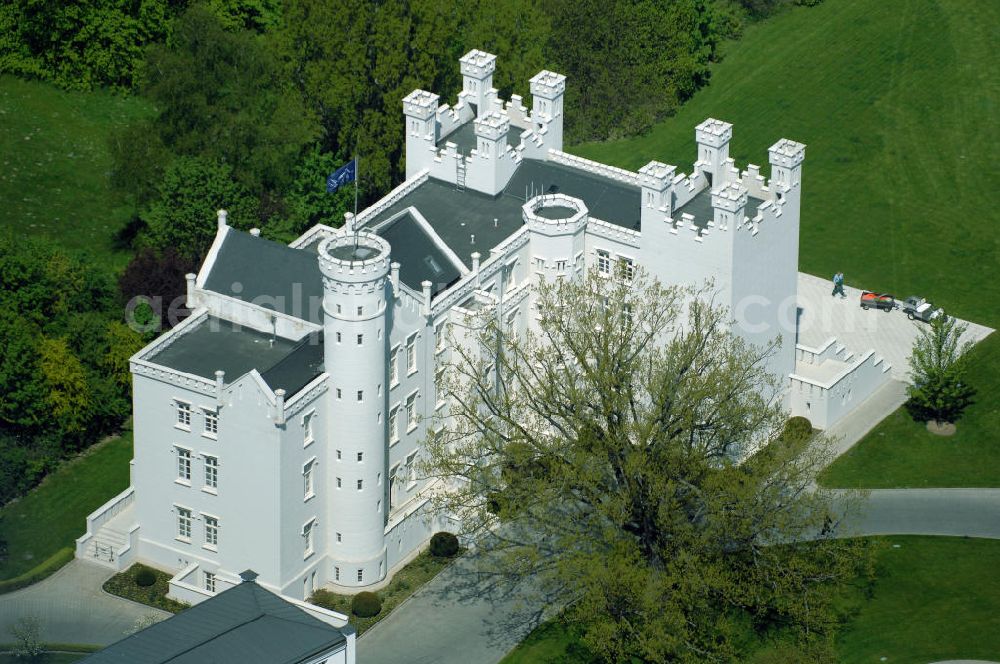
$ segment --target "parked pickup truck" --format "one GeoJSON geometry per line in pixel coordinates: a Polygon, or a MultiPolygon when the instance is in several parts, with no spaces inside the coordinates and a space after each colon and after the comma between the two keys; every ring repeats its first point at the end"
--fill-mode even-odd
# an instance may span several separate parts
{"type": "Polygon", "coordinates": [[[920,320],[925,322],[929,322],[933,319],[943,315],[943,309],[932,305],[924,298],[917,296],[909,296],[901,303],[901,309],[907,316],[911,320],[920,320]]]}
{"type": "Polygon", "coordinates": [[[867,310],[873,308],[880,309],[889,312],[896,308],[896,302],[893,295],[885,293],[879,293],[867,291],[863,291],[860,298],[860,305],[862,309],[867,310]]]}

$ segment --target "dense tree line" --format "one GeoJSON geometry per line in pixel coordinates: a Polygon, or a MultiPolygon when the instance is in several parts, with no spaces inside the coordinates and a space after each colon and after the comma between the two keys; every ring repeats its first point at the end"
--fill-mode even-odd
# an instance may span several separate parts
{"type": "Polygon", "coordinates": [[[144,338],[122,322],[118,291],[111,276],[44,243],[0,238],[0,382],[0,504],[30,488],[61,459],[79,451],[102,436],[114,432],[128,416],[131,406],[128,358],[140,347],[144,338]]]}

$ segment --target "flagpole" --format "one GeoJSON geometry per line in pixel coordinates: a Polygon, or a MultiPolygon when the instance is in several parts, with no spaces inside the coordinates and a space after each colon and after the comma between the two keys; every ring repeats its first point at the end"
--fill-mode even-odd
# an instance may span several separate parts
{"type": "Polygon", "coordinates": [[[358,154],[355,149],[354,156],[354,251],[357,252],[358,248],[358,154]]]}

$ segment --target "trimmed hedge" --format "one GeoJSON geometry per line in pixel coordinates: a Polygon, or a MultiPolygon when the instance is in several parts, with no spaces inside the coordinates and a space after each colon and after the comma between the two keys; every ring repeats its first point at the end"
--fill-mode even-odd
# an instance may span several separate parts
{"type": "Polygon", "coordinates": [[[381,601],[377,594],[368,591],[364,591],[354,596],[352,600],[352,613],[357,616],[363,618],[374,617],[380,613],[382,606],[381,601]]]}
{"type": "Polygon", "coordinates": [[[31,585],[46,578],[74,559],[75,549],[71,547],[63,547],[49,558],[30,570],[18,576],[0,582],[0,594],[11,592],[31,585]]]}
{"type": "Polygon", "coordinates": [[[155,573],[151,570],[141,566],[136,572],[134,576],[134,581],[138,587],[149,587],[154,585],[157,579],[155,573]]]}
{"type": "Polygon", "coordinates": [[[451,557],[458,553],[459,549],[459,543],[457,538],[454,534],[442,531],[434,534],[431,539],[430,544],[430,551],[433,556],[440,557],[451,557]]]}

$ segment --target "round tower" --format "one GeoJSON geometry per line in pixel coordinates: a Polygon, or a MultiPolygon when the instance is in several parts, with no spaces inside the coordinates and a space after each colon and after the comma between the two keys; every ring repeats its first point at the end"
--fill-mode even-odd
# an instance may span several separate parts
{"type": "Polygon", "coordinates": [[[386,311],[390,266],[390,247],[386,241],[369,232],[361,231],[356,234],[341,232],[323,241],[317,250],[324,286],[324,360],[329,379],[328,391],[330,422],[328,481],[332,493],[325,528],[332,566],[328,578],[343,586],[367,586],[384,578],[386,573],[386,549],[384,544],[386,451],[385,446],[385,384],[387,349],[386,311]]]}

